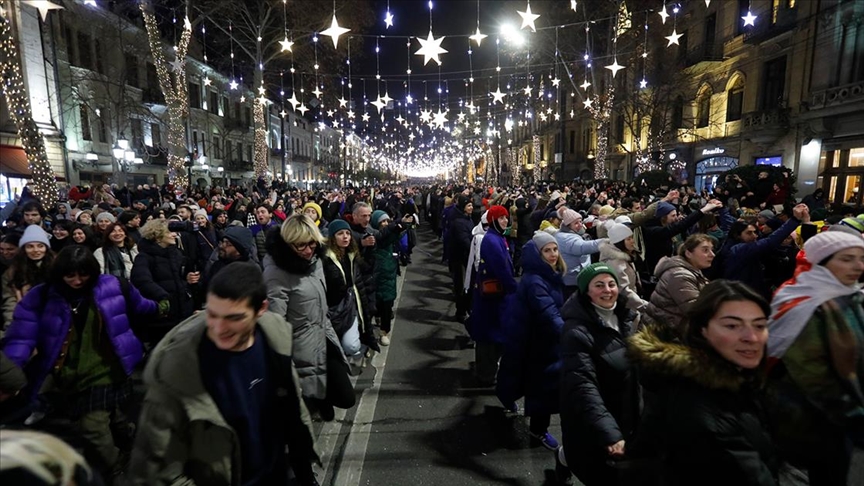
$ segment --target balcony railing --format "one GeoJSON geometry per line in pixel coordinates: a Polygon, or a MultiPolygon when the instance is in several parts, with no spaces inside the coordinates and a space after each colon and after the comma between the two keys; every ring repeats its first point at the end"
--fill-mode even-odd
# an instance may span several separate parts
{"type": "Polygon", "coordinates": [[[758,22],[747,30],[744,35],[744,43],[759,43],[788,31],[792,30],[796,26],[798,9],[781,8],[776,11],[777,18],[775,22],[771,23],[767,17],[764,22],[758,22]]]}
{"type": "Polygon", "coordinates": [[[686,58],[686,65],[691,66],[703,62],[712,62],[721,61],[724,59],[723,52],[723,44],[718,42],[713,43],[705,43],[698,46],[688,52],[686,58]]]}
{"type": "Polygon", "coordinates": [[[860,81],[855,83],[845,85],[814,92],[811,95],[810,110],[842,105],[848,103],[864,101],[864,81],[860,81]]]}

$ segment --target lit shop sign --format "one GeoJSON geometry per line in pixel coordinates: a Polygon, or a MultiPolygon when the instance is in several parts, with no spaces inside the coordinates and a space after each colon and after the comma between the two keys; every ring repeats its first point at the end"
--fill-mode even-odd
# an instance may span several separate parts
{"type": "Polygon", "coordinates": [[[717,155],[725,153],[725,149],[723,148],[717,147],[715,148],[707,149],[703,149],[702,151],[702,155],[717,155]]]}

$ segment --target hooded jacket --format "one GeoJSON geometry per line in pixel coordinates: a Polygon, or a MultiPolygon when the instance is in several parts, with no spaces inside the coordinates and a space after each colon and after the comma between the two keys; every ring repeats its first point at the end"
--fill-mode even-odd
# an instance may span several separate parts
{"type": "Polygon", "coordinates": [[[467,327],[472,338],[476,341],[502,343],[503,337],[501,329],[504,310],[511,295],[516,291],[517,285],[515,280],[513,263],[509,253],[505,237],[495,229],[490,229],[483,238],[481,245],[481,259],[474,285],[471,317],[467,327]],[[488,280],[497,280],[503,289],[503,293],[486,295],[482,291],[482,282],[488,280]]]}
{"type": "Polygon", "coordinates": [[[628,447],[629,455],[658,457],[662,461],[665,478],[670,486],[698,485],[715,486],[742,485],[776,486],[779,462],[770,436],[758,389],[757,372],[739,371],[734,365],[716,354],[671,341],[675,338],[649,326],[630,338],[629,357],[640,373],[645,391],[645,406],[635,443],[628,447]]]}
{"type": "Polygon", "coordinates": [[[286,320],[293,330],[293,358],[299,377],[303,396],[322,399],[326,398],[327,382],[327,345],[328,339],[338,350],[343,349],[327,315],[326,286],[321,259],[325,250],[320,246],[311,260],[303,259],[284,241],[278,231],[272,231],[267,234],[267,254],[264,258],[264,268],[263,273],[268,292],[269,309],[286,320]]]}
{"type": "Polygon", "coordinates": [[[138,245],[139,252],[133,263],[130,280],[133,285],[138,288],[143,296],[156,302],[167,300],[171,303],[166,320],[160,322],[160,327],[170,327],[191,315],[194,309],[186,278],[188,272],[184,266],[185,260],[183,253],[174,245],[163,247],[148,239],[143,239],[138,245]]]}
{"type": "Polygon", "coordinates": [[[618,276],[618,281],[619,291],[626,296],[628,308],[635,310],[642,310],[648,303],[639,296],[640,282],[632,259],[630,255],[622,251],[608,240],[602,240],[600,247],[600,252],[599,261],[606,263],[615,269],[618,276]]]}
{"type": "Polygon", "coordinates": [[[656,287],[650,298],[646,311],[658,324],[668,327],[680,336],[684,335],[684,319],[692,303],[696,301],[702,288],[709,283],[707,278],[684,258],[680,256],[674,256],[661,259],[656,268],[654,274],[657,279],[656,287]]]}
{"type": "MultiPolygon", "coordinates": [[[[198,350],[202,339],[206,339],[206,317],[199,313],[168,333],[152,353],[144,374],[144,380],[148,387],[139,421],[141,426],[138,432],[127,477],[136,485],[181,484],[189,480],[196,484],[241,486],[241,453],[237,436],[206,389],[201,378],[198,350]]],[[[283,411],[285,426],[284,436],[290,451],[289,458],[293,465],[318,461],[309,414],[301,398],[298,376],[291,361],[293,345],[290,326],[278,315],[267,311],[257,322],[266,341],[270,369],[277,384],[278,409],[283,411]]]]}
{"type": "Polygon", "coordinates": [[[487,232],[487,229],[483,227],[482,221],[472,229],[472,239],[467,264],[465,270],[465,276],[463,280],[463,286],[465,291],[468,292],[473,282],[473,276],[479,268],[481,259],[480,254],[480,249],[483,238],[487,232]]]}

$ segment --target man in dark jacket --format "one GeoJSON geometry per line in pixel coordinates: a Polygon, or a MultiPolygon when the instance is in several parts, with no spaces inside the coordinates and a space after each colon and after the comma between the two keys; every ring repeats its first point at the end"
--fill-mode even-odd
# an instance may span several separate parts
{"type": "Polygon", "coordinates": [[[205,284],[213,279],[219,271],[228,265],[234,262],[247,262],[251,260],[255,249],[255,242],[250,230],[242,226],[231,226],[226,229],[222,238],[219,242],[218,251],[213,253],[215,260],[212,256],[206,274],[205,284]]]}
{"type": "Polygon", "coordinates": [[[711,200],[699,211],[695,211],[682,219],[678,219],[677,209],[671,204],[664,201],[658,205],[655,214],[656,218],[643,227],[643,233],[645,240],[645,248],[646,252],[645,261],[646,266],[645,271],[652,274],[658,262],[665,256],[672,256],[674,252],[673,238],[684,233],[690,228],[699,222],[702,217],[715,209],[722,207],[722,202],[715,200],[711,200]]]}
{"type": "Polygon", "coordinates": [[[290,328],[281,316],[268,311],[267,289],[260,268],[252,263],[234,263],[214,278],[207,292],[207,310],[194,316],[173,330],[154,351],[145,371],[145,381],[148,387],[128,476],[133,485],[172,484],[187,479],[196,484],[288,484],[288,467],[293,468],[297,485],[318,486],[311,464],[318,461],[309,415],[302,400],[298,377],[291,358],[293,342],[290,328]]]}
{"type": "Polygon", "coordinates": [[[449,268],[453,284],[453,291],[456,308],[456,321],[464,322],[468,309],[468,301],[463,288],[463,280],[470,253],[471,243],[473,238],[472,233],[474,225],[472,217],[474,206],[470,199],[464,196],[458,196],[449,225],[449,237],[448,256],[449,268]]]}

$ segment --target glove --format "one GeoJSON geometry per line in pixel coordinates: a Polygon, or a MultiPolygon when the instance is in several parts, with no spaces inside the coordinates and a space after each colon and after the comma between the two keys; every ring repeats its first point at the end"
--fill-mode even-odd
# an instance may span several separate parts
{"type": "Polygon", "coordinates": [[[166,318],[170,311],[170,302],[168,299],[164,299],[158,302],[158,314],[160,318],[166,318]]]}

